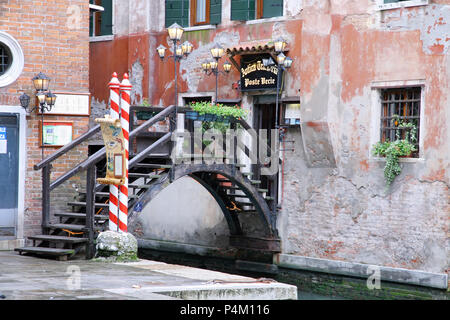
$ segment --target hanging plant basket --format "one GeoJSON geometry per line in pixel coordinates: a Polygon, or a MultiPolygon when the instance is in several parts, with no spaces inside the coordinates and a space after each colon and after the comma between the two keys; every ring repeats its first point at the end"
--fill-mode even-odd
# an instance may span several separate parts
{"type": "Polygon", "coordinates": [[[198,120],[199,114],[197,111],[186,111],[186,118],[189,119],[194,120],[198,120]]]}

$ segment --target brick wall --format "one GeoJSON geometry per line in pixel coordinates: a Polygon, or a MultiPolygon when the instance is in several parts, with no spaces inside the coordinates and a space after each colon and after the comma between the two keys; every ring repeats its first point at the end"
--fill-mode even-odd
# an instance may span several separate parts
{"type": "MultiPolygon", "coordinates": [[[[14,37],[19,43],[24,53],[25,62],[23,71],[18,80],[6,87],[0,88],[0,105],[20,105],[18,97],[24,92],[33,97],[34,89],[31,80],[36,74],[42,71],[52,79],[50,86],[51,91],[89,93],[89,14],[88,1],[82,0],[49,0],[45,1],[23,0],[0,0],[0,30],[14,37]]],[[[40,232],[41,214],[41,172],[32,170],[33,165],[41,161],[41,150],[38,139],[40,116],[34,111],[27,119],[27,171],[26,178],[24,235],[40,232]]],[[[87,155],[87,145],[83,145],[55,162],[52,174],[52,179],[71,168],[87,155]]],[[[65,120],[74,122],[74,139],[88,129],[88,117],[76,117],[46,116],[45,120],[65,120]]],[[[45,156],[51,155],[56,149],[45,149],[45,156]]],[[[51,197],[58,199],[58,191],[63,188],[58,188],[51,197]]]]}

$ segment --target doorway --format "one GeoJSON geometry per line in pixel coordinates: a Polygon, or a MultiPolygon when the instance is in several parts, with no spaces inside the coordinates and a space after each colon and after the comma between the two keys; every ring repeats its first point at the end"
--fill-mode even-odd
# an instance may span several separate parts
{"type": "MultiPolygon", "coordinates": [[[[272,103],[271,95],[264,99],[268,101],[256,101],[261,99],[256,99],[253,109],[253,126],[257,131],[261,129],[268,130],[267,135],[267,145],[270,147],[272,144],[272,140],[273,138],[270,130],[275,128],[276,113],[275,96],[273,96],[273,101],[272,103]]],[[[254,178],[261,180],[260,188],[271,190],[277,190],[278,173],[274,178],[267,176],[262,175],[254,178]]],[[[277,191],[275,194],[270,195],[277,197],[277,191]]]]}
{"type": "Polygon", "coordinates": [[[0,115],[0,192],[2,201],[0,201],[0,238],[16,237],[16,229],[18,213],[19,179],[19,114],[9,114],[5,113],[0,115]]]}

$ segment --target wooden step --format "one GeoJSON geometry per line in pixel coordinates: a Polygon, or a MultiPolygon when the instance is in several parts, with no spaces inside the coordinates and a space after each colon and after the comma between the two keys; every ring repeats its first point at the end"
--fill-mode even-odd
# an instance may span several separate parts
{"type": "Polygon", "coordinates": [[[128,186],[129,188],[140,189],[148,189],[152,186],[148,185],[141,185],[129,184],[128,186]]]}
{"type": "Polygon", "coordinates": [[[134,166],[136,167],[145,168],[162,169],[168,169],[172,168],[172,165],[158,164],[153,164],[139,163],[134,166]]]}
{"type": "MultiPolygon", "coordinates": [[[[96,192],[96,196],[101,197],[108,197],[109,199],[110,194],[109,192],[96,192]]],[[[138,198],[138,196],[134,195],[129,195],[129,196],[130,199],[134,198],[138,198]]],[[[84,192],[79,192],[80,195],[86,195],[86,192],[82,191],[84,192]]]]}
{"type": "Polygon", "coordinates": [[[145,157],[148,158],[162,158],[166,159],[170,158],[171,155],[167,153],[156,153],[154,154],[150,154],[145,157]]]}
{"type": "Polygon", "coordinates": [[[87,238],[69,237],[62,236],[46,235],[34,235],[36,236],[32,236],[26,237],[31,240],[35,240],[53,242],[62,242],[75,244],[78,243],[84,243],[88,241],[88,239],[87,238]]]}
{"type": "Polygon", "coordinates": [[[17,248],[14,250],[19,252],[19,254],[26,253],[40,254],[45,255],[49,255],[58,257],[59,260],[67,260],[68,255],[73,255],[75,251],[72,249],[61,249],[55,248],[33,247],[23,247],[21,248],[17,248]]]}
{"type": "MultiPolygon", "coordinates": [[[[67,212],[69,213],[55,213],[54,215],[58,217],[75,218],[80,219],[84,219],[86,218],[86,214],[84,213],[73,213],[67,212]]],[[[109,216],[107,215],[103,215],[97,214],[94,216],[96,220],[108,220],[109,218],[109,216]]]]}
{"type": "Polygon", "coordinates": [[[145,178],[152,179],[161,178],[162,176],[163,175],[154,174],[150,174],[134,173],[129,173],[129,177],[136,178],[145,178]]]}
{"type": "MultiPolygon", "coordinates": [[[[225,186],[221,185],[221,188],[225,189],[234,190],[242,190],[238,187],[234,186],[225,186]]],[[[261,193],[268,192],[268,189],[262,189],[258,188],[257,190],[261,193]]]]}
{"type": "Polygon", "coordinates": [[[244,207],[254,207],[254,204],[251,203],[239,202],[234,201],[234,202],[237,206],[241,208],[244,207]]]}
{"type": "Polygon", "coordinates": [[[242,214],[255,214],[258,212],[254,209],[250,210],[245,210],[237,211],[237,213],[242,214]]]}
{"type": "Polygon", "coordinates": [[[228,197],[236,198],[240,198],[247,199],[250,198],[244,194],[245,195],[237,194],[227,194],[228,197]]]}
{"type": "MultiPolygon", "coordinates": [[[[68,205],[71,206],[79,206],[84,207],[86,206],[86,202],[69,202],[68,205]]],[[[95,203],[95,207],[98,208],[109,208],[109,204],[101,203],[95,203]]]]}
{"type": "Polygon", "coordinates": [[[50,224],[49,223],[48,228],[53,229],[65,229],[73,231],[80,232],[84,231],[86,228],[86,226],[84,225],[66,224],[63,224],[55,223],[54,224],[50,224]]]}

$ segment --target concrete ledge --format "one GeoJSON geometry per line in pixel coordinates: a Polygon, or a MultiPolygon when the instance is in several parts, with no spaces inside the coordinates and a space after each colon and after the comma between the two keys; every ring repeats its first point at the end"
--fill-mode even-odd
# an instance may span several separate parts
{"type": "Polygon", "coordinates": [[[274,256],[274,263],[280,267],[292,269],[304,270],[320,272],[364,278],[366,279],[373,274],[375,269],[380,271],[380,281],[386,281],[442,289],[447,289],[448,285],[448,275],[421,271],[372,265],[332,260],[315,258],[285,254],[279,254],[274,256]]]}
{"type": "Polygon", "coordinates": [[[23,239],[12,239],[8,240],[0,240],[0,251],[8,251],[13,250],[20,247],[23,247],[25,243],[25,240],[23,239]]]}
{"type": "Polygon", "coordinates": [[[188,244],[166,241],[159,240],[143,239],[138,239],[138,249],[148,249],[166,251],[171,252],[184,253],[203,256],[210,256],[221,257],[225,258],[228,256],[233,256],[229,253],[235,252],[233,249],[228,249],[226,250],[215,247],[211,247],[198,245],[188,244]]]}

